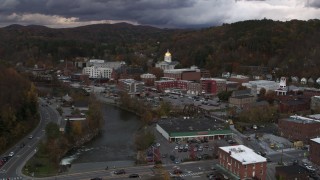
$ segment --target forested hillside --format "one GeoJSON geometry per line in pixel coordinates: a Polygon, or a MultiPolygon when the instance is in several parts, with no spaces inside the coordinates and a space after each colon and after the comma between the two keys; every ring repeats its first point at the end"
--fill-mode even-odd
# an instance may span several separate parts
{"type": "Polygon", "coordinates": [[[201,67],[205,67],[211,70],[212,73],[224,71],[228,71],[242,73],[238,66],[244,65],[257,66],[266,66],[272,69],[277,67],[281,69],[278,73],[285,75],[293,75],[310,77],[311,76],[320,76],[320,69],[318,68],[320,64],[320,20],[299,21],[295,20],[287,22],[281,22],[269,20],[252,20],[250,21],[239,22],[232,24],[226,24],[220,27],[214,27],[197,31],[176,34],[173,39],[174,54],[180,59],[183,64],[188,65],[195,64],[201,67]]]}
{"type": "Polygon", "coordinates": [[[35,89],[28,80],[27,80],[19,74],[12,68],[2,67],[4,66],[0,65],[0,113],[0,152],[1,152],[10,145],[30,131],[37,125],[38,121],[38,109],[37,94],[35,89]]]}
{"type": "Polygon", "coordinates": [[[180,61],[183,68],[194,64],[209,69],[213,75],[218,75],[224,71],[240,73],[247,73],[238,67],[242,65],[253,66],[266,66],[270,69],[279,68],[278,75],[293,75],[309,77],[320,77],[320,71],[318,67],[320,63],[320,20],[299,21],[295,20],[285,22],[266,20],[254,20],[246,21],[198,30],[172,30],[143,26],[135,26],[123,23],[111,25],[105,24],[84,26],[75,28],[53,29],[40,26],[25,26],[13,25],[0,29],[0,59],[17,62],[25,62],[30,65],[40,61],[48,64],[56,63],[60,59],[71,59],[77,57],[84,57],[114,60],[125,60],[128,64],[145,65],[148,59],[159,60],[163,58],[164,53],[168,48],[172,52],[174,60],[180,61]]]}

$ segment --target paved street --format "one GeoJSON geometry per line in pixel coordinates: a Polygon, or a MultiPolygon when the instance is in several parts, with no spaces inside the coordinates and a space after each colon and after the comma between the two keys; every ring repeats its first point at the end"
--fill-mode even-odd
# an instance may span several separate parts
{"type": "Polygon", "coordinates": [[[46,104],[41,98],[39,101],[40,122],[36,128],[28,135],[22,139],[14,146],[10,148],[7,152],[0,156],[2,157],[7,156],[11,151],[15,153],[15,154],[5,165],[1,167],[0,172],[0,179],[3,178],[11,178],[9,179],[18,178],[23,178],[23,175],[21,175],[21,171],[26,161],[32,157],[35,153],[37,149],[36,148],[39,142],[45,135],[45,127],[47,123],[51,121],[53,122],[57,122],[58,120],[58,116],[56,111],[48,106],[41,106],[45,104],[46,104]],[[29,135],[31,135],[34,137],[32,139],[28,139],[29,135]],[[25,142],[25,146],[21,148],[20,145],[25,142]]]}

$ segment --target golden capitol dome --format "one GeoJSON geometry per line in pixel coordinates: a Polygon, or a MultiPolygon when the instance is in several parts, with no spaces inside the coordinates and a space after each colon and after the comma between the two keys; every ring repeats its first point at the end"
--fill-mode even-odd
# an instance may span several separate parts
{"type": "Polygon", "coordinates": [[[168,49],[167,52],[165,54],[166,57],[170,57],[171,55],[171,54],[168,49]]]}

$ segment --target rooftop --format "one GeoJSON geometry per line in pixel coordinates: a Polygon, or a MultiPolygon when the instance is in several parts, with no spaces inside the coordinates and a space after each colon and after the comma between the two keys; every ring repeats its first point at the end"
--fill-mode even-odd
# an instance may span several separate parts
{"type": "Polygon", "coordinates": [[[319,144],[320,144],[320,138],[314,138],[310,140],[313,141],[319,144]]]}
{"type": "Polygon", "coordinates": [[[289,166],[280,166],[276,167],[276,171],[279,172],[279,171],[283,172],[287,172],[286,173],[291,175],[296,174],[306,174],[308,173],[306,169],[301,166],[297,165],[293,165],[289,166]]]}
{"type": "MultiPolygon", "coordinates": [[[[289,118],[283,119],[285,120],[294,122],[299,123],[309,124],[314,123],[320,123],[320,120],[316,119],[317,118],[312,118],[312,115],[308,116],[311,118],[296,115],[292,115],[294,116],[290,116],[289,118]]],[[[318,115],[319,116],[320,118],[320,115],[318,115]]]]}
{"type": "Polygon", "coordinates": [[[237,146],[233,146],[219,147],[219,148],[224,151],[231,154],[230,156],[240,162],[244,165],[249,164],[266,162],[266,158],[263,157],[257,154],[251,149],[243,145],[235,145],[237,146]]]}
{"type": "Polygon", "coordinates": [[[203,118],[199,118],[183,117],[185,118],[174,119],[170,119],[160,120],[157,124],[163,128],[163,129],[169,133],[178,132],[186,132],[205,131],[224,130],[225,130],[224,123],[217,121],[213,119],[203,118]]]}

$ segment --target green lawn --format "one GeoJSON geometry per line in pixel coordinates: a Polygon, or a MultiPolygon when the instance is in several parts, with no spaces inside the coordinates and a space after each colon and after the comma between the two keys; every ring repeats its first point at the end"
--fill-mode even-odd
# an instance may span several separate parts
{"type": "Polygon", "coordinates": [[[32,173],[34,173],[34,177],[44,177],[49,176],[56,175],[58,171],[58,166],[50,161],[49,156],[47,155],[39,155],[39,153],[36,154],[36,155],[29,160],[26,164],[23,169],[23,172],[25,175],[32,176],[32,173]]]}

